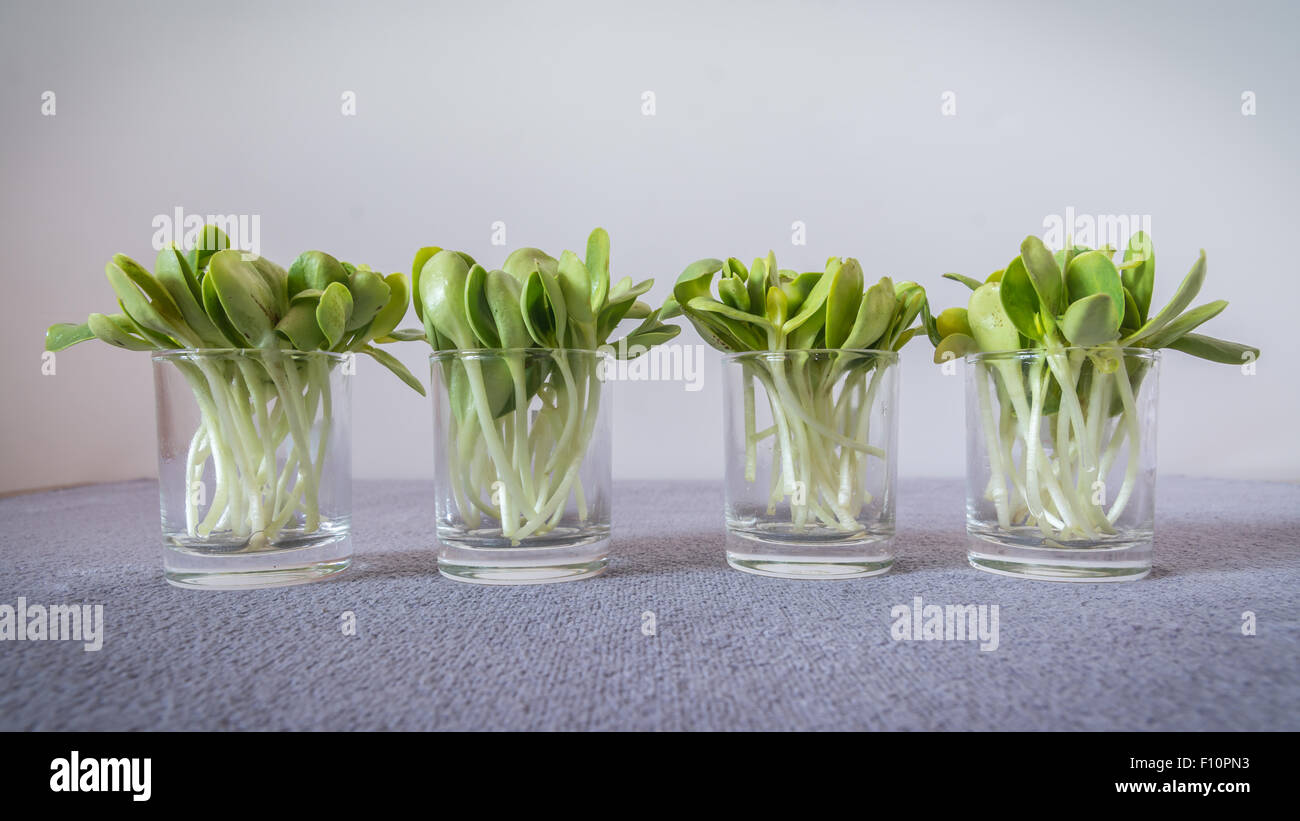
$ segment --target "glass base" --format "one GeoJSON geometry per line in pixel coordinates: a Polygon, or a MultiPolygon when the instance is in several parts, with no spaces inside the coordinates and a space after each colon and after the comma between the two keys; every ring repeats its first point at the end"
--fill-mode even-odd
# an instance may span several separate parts
{"type": "Polygon", "coordinates": [[[1134,581],[1149,575],[1152,565],[1152,545],[1150,541],[1091,548],[1035,547],[1008,543],[978,536],[969,536],[968,563],[977,569],[1000,575],[1037,580],[1065,582],[1101,582],[1134,581]]]}
{"type": "Polygon", "coordinates": [[[171,546],[164,548],[164,577],[173,586],[188,588],[238,590],[289,586],[317,581],[334,575],[346,569],[351,563],[353,550],[350,535],[335,532],[308,545],[289,549],[274,549],[250,552],[201,552],[192,547],[182,548],[171,546]]]}
{"type": "Polygon", "coordinates": [[[837,580],[868,577],[884,574],[892,567],[894,560],[891,550],[892,537],[849,543],[815,543],[759,539],[751,535],[728,531],[726,543],[726,559],[731,568],[752,574],[788,579],[837,580]]]}
{"type": "Polygon", "coordinates": [[[438,571],[444,576],[455,581],[492,585],[523,585],[562,582],[594,577],[604,572],[608,565],[609,538],[605,538],[592,542],[575,545],[554,545],[542,547],[470,547],[459,544],[443,542],[438,555],[438,571]]]}

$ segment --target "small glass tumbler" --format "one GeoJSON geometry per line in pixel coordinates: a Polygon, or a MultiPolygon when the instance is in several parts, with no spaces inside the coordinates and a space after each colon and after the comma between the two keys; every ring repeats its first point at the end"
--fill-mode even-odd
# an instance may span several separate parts
{"type": "Polygon", "coordinates": [[[971,354],[967,359],[967,504],[968,560],[975,568],[1005,575],[1054,581],[1125,581],[1145,577],[1152,565],[1156,462],[1156,422],[1159,352],[1151,350],[1111,347],[971,354]]]}
{"type": "Polygon", "coordinates": [[[611,434],[609,385],[604,381],[607,354],[589,350],[486,349],[436,352],[431,355],[435,434],[436,524],[439,572],[454,580],[486,584],[531,584],[574,580],[598,575],[607,567],[610,535],[611,434]]]}
{"type": "Polygon", "coordinates": [[[888,351],[860,350],[802,350],[779,352],[748,352],[724,356],[727,561],[733,568],[760,575],[806,579],[842,579],[884,574],[893,564],[897,430],[898,354],[888,351]]]}
{"type": "Polygon", "coordinates": [[[159,453],[159,477],[165,577],[173,586],[236,589],[283,586],[314,581],[344,570],[352,559],[350,385],[355,363],[350,354],[252,349],[162,351],[153,354],[159,453]]]}

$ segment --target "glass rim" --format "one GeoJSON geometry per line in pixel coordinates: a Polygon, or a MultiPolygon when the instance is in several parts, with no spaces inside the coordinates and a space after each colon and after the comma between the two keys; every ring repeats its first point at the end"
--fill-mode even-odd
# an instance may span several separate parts
{"type": "Polygon", "coordinates": [[[576,355],[587,355],[597,358],[613,358],[609,351],[597,349],[531,347],[517,348],[493,348],[434,350],[429,355],[429,361],[439,361],[465,359],[488,359],[506,356],[530,355],[552,357],[559,354],[576,355]]]}
{"type": "Polygon", "coordinates": [[[268,355],[282,356],[296,358],[308,358],[319,357],[329,360],[342,361],[357,352],[339,352],[319,350],[315,351],[305,351],[294,349],[249,348],[194,348],[162,349],[151,351],[151,358],[156,361],[169,361],[175,359],[234,357],[264,358],[268,355]]]}
{"type": "Polygon", "coordinates": [[[754,359],[778,360],[801,354],[820,356],[836,354],[850,354],[866,357],[879,357],[898,362],[900,352],[883,349],[847,348],[815,348],[813,349],[790,349],[778,351],[766,350],[758,350],[723,353],[723,361],[731,362],[754,359]]]}
{"type": "Polygon", "coordinates": [[[1003,351],[974,352],[966,354],[964,358],[966,362],[976,362],[1007,359],[1029,360],[1046,358],[1049,354],[1081,352],[1092,357],[1122,358],[1158,362],[1161,358],[1161,350],[1152,348],[1115,346],[1111,347],[1065,346],[1052,351],[1042,348],[1022,349],[1003,351]]]}

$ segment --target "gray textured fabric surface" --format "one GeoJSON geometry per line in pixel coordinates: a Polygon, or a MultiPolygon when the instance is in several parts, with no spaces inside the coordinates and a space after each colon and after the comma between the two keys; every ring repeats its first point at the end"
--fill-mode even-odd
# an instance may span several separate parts
{"type": "Polygon", "coordinates": [[[616,488],[614,560],[610,572],[595,580],[517,588],[473,586],[442,579],[434,571],[430,484],[358,482],[353,511],[358,561],[331,581],[283,589],[234,593],[176,590],[162,581],[155,483],[139,481],[0,499],[0,604],[76,602],[105,605],[106,641],[98,653],[71,642],[0,641],[0,729],[1175,729],[1179,730],[1300,729],[1300,485],[1162,478],[1159,489],[1155,570],[1146,580],[1124,584],[1060,584],[1007,579],[969,569],[964,562],[963,497],[959,481],[902,481],[896,568],[884,577],[851,581],[797,583],[730,571],[724,564],[718,484],[621,483],[616,488]],[[890,610],[920,595],[926,603],[1000,605],[999,648],[983,653],[973,642],[893,641],[890,610]],[[342,611],[355,612],[357,635],[345,637],[339,627],[342,611]],[[1241,635],[1244,611],[1256,613],[1257,636],[1241,635]],[[656,616],[655,636],[641,631],[645,611],[656,616]]]}

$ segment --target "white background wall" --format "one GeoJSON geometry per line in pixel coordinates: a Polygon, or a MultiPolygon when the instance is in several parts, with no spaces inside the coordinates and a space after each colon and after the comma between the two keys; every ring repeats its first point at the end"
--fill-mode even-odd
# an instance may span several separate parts
{"type": "MultiPolygon", "coordinates": [[[[828,255],[857,256],[869,275],[921,281],[938,307],[965,302],[965,289],[938,278],[949,269],[980,276],[1004,265],[1051,214],[1149,214],[1159,259],[1155,302],[1165,302],[1203,246],[1210,273],[1200,301],[1229,298],[1233,305],[1204,331],[1264,348],[1255,376],[1170,353],[1162,377],[1160,460],[1163,473],[1300,479],[1300,396],[1292,351],[1300,282],[1296,254],[1298,15],[1296,3],[657,3],[640,5],[516,3],[5,3],[0,9],[3,286],[0,331],[0,491],[152,475],[156,465],[149,357],[88,343],[58,356],[56,376],[41,375],[42,332],[49,323],[114,309],[102,265],[119,250],[151,264],[152,219],[182,206],[190,214],[260,214],[263,253],[287,265],[300,250],[317,248],[388,271],[405,270],[419,245],[457,246],[492,264],[505,255],[489,243],[492,222],[505,221],[509,244],[582,251],[590,227],[603,224],[612,235],[614,275],[656,276],[656,303],[686,263],[704,256],[754,257],[774,248],[784,266],[819,269],[828,255]],[[956,92],[957,117],[941,116],[943,92],[956,92]],[[41,116],[41,94],[56,92],[56,116],[41,116]],[[356,92],[356,117],[341,115],[343,92],[356,92]],[[807,245],[791,245],[791,223],[807,225],[807,245]],[[1246,90],[1256,94],[1257,116],[1240,113],[1246,90]],[[646,90],[656,94],[656,116],[641,114],[646,90]]],[[[711,351],[704,390],[693,394],[672,383],[620,385],[616,401],[617,477],[721,477],[721,387],[711,351]]],[[[355,385],[355,470],[358,477],[430,477],[432,440],[427,402],[366,360],[355,385]]],[[[956,476],[963,470],[963,381],[940,375],[923,340],[904,354],[901,473],[956,476]]],[[[427,380],[423,344],[409,343],[397,355],[427,380]]]]}

